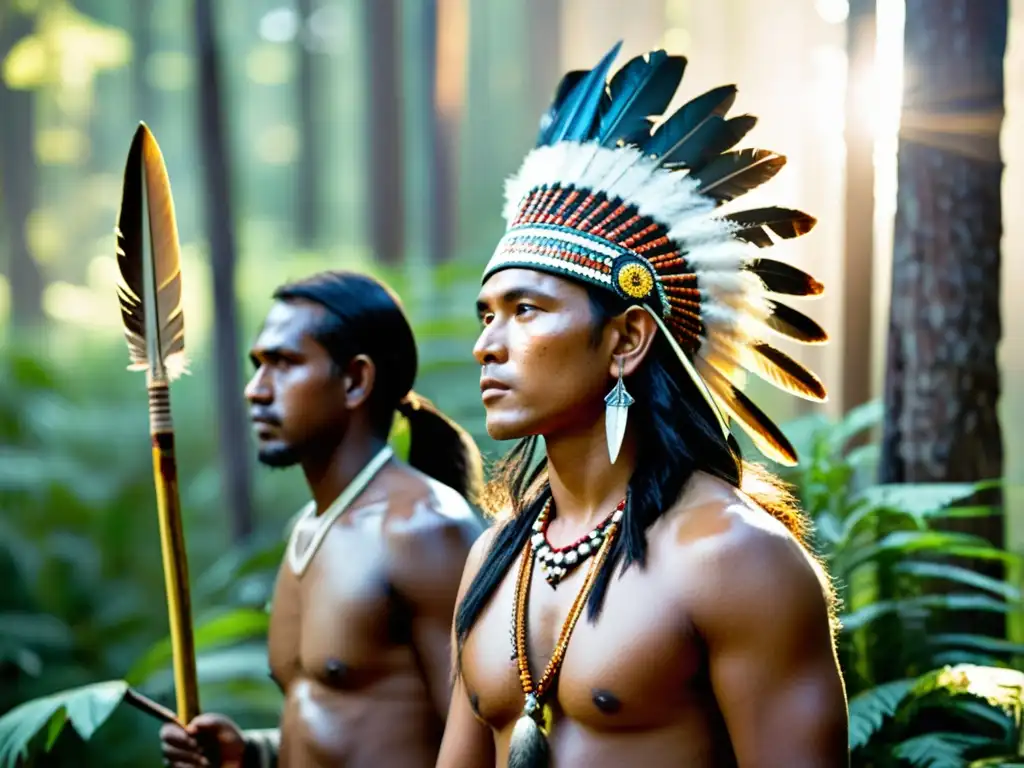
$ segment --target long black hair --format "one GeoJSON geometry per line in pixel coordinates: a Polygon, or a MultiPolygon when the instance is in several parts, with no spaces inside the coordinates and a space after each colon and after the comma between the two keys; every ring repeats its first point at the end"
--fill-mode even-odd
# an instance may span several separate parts
{"type": "MultiPolygon", "coordinates": [[[[786,486],[762,467],[744,461],[735,440],[724,438],[715,416],[664,337],[659,332],[647,357],[625,383],[638,406],[630,409],[629,419],[638,447],[637,466],[629,482],[622,534],[614,543],[594,585],[587,608],[591,622],[599,615],[611,575],[621,559],[627,567],[644,565],[647,551],[646,531],[677,500],[693,474],[700,470],[743,490],[767,512],[780,519],[806,547],[806,520],[786,486]]],[[[537,437],[525,437],[498,463],[485,495],[485,503],[493,514],[501,509],[508,517],[498,520],[494,538],[475,577],[457,609],[455,627],[459,649],[495,591],[532,534],[532,525],[551,493],[546,481],[546,459],[537,460],[537,437]]],[[[615,294],[586,284],[594,319],[594,340],[598,339],[607,320],[624,312],[628,306],[615,294]]]]}
{"type": "Polygon", "coordinates": [[[458,492],[472,503],[477,503],[482,487],[482,461],[479,450],[471,436],[426,399],[413,391],[418,365],[418,353],[412,329],[398,297],[389,287],[370,276],[350,271],[336,270],[317,273],[307,278],[281,286],[274,291],[273,298],[282,301],[305,300],[322,306],[327,312],[310,334],[329,354],[337,371],[342,371],[355,356],[365,353],[373,362],[377,373],[367,404],[371,425],[377,434],[384,437],[390,432],[396,410],[408,420],[410,431],[409,464],[458,492]]]}

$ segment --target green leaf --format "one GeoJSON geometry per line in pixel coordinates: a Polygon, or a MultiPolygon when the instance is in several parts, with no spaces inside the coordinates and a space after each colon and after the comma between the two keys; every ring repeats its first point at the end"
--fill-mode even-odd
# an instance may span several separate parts
{"type": "MultiPolygon", "coordinates": [[[[230,684],[247,681],[252,682],[267,683],[270,672],[266,645],[249,644],[243,646],[197,654],[196,662],[198,679],[200,686],[200,700],[207,686],[230,684]]],[[[147,693],[156,698],[173,691],[174,679],[170,669],[161,669],[146,680],[145,687],[147,693]]]]}
{"type": "Polygon", "coordinates": [[[39,734],[45,731],[44,751],[48,751],[55,742],[66,721],[70,722],[80,737],[87,741],[110,717],[124,698],[129,685],[124,681],[118,680],[95,684],[57,693],[23,703],[0,718],[0,768],[15,768],[20,758],[28,758],[30,745],[39,734]]]}
{"type": "Polygon", "coordinates": [[[897,528],[911,526],[921,530],[927,530],[927,523],[909,513],[898,509],[888,508],[878,508],[867,505],[860,505],[844,521],[842,535],[837,543],[837,549],[841,551],[848,549],[854,544],[853,540],[861,533],[869,533],[872,538],[883,531],[892,531],[897,528]]]}
{"type": "Polygon", "coordinates": [[[968,768],[1022,768],[1024,765],[1024,757],[1018,753],[1013,754],[1006,754],[998,756],[981,758],[970,763],[968,768]]]}
{"type": "Polygon", "coordinates": [[[957,700],[956,709],[973,717],[999,728],[1003,733],[1004,738],[1011,739],[1014,729],[1014,721],[1004,712],[981,701],[967,699],[969,700],[957,700]]]}
{"type": "Polygon", "coordinates": [[[865,746],[876,732],[880,729],[887,718],[894,716],[900,705],[912,689],[916,681],[912,678],[890,682],[874,687],[851,698],[849,704],[849,741],[851,750],[865,746]]]}
{"type": "Polygon", "coordinates": [[[858,505],[863,504],[873,507],[889,507],[903,510],[917,517],[928,517],[960,500],[970,497],[979,490],[980,483],[922,483],[918,484],[883,484],[872,486],[855,495],[853,503],[858,505]]]}
{"type": "MultiPolygon", "coordinates": [[[[224,590],[236,584],[245,577],[256,574],[276,572],[283,558],[286,545],[286,537],[276,537],[267,542],[259,542],[233,548],[220,558],[197,579],[194,591],[196,601],[212,601],[224,590]]],[[[301,509],[295,515],[292,522],[300,517],[301,509]]]]}
{"type": "MultiPolygon", "coordinates": [[[[265,639],[268,629],[269,617],[264,611],[247,608],[242,608],[223,613],[203,622],[197,622],[194,631],[195,645],[197,653],[203,651],[254,639],[265,639]]],[[[132,668],[126,677],[133,684],[140,684],[156,672],[168,667],[173,663],[172,650],[169,638],[165,638],[149,650],[132,668]]]]}
{"type": "Polygon", "coordinates": [[[1021,601],[1021,590],[1016,586],[1000,579],[996,579],[963,567],[940,563],[905,561],[895,565],[895,572],[911,575],[922,578],[930,578],[941,579],[973,587],[996,594],[1010,601],[1021,601]]]}
{"type": "Polygon", "coordinates": [[[967,763],[963,755],[970,748],[990,743],[990,738],[954,733],[937,732],[925,734],[908,739],[897,746],[894,754],[917,768],[966,768],[967,763]]]}
{"type": "Polygon", "coordinates": [[[842,539],[843,533],[842,526],[834,515],[828,512],[823,512],[814,519],[814,530],[831,545],[838,543],[842,539]]]}
{"type": "Polygon", "coordinates": [[[950,646],[996,654],[1024,654],[1024,645],[1003,639],[982,635],[963,633],[946,633],[928,636],[928,643],[937,646],[950,646]]]}
{"type": "Polygon", "coordinates": [[[913,553],[930,553],[945,557],[958,556],[989,560],[998,560],[1012,562],[1019,560],[1018,556],[994,546],[982,537],[963,533],[928,530],[921,531],[898,531],[888,534],[875,544],[864,548],[853,555],[843,563],[845,570],[849,572],[870,561],[893,556],[904,557],[913,553]]]}
{"type": "Polygon", "coordinates": [[[995,667],[1000,666],[1001,662],[999,658],[990,654],[969,651],[962,649],[951,649],[946,651],[942,651],[931,654],[931,665],[951,665],[967,663],[985,667],[995,667]]]}
{"type": "Polygon", "coordinates": [[[998,613],[1013,613],[1013,607],[1002,601],[976,594],[932,594],[897,600],[872,602],[850,613],[841,615],[842,633],[853,633],[881,617],[895,613],[905,617],[914,616],[922,616],[931,611],[945,610],[952,611],[988,611],[998,613]]]}
{"type": "Polygon", "coordinates": [[[853,467],[857,469],[868,468],[877,466],[880,461],[881,450],[878,444],[873,443],[867,445],[859,446],[850,451],[846,460],[853,467]]]}
{"type": "Polygon", "coordinates": [[[884,414],[883,402],[879,399],[861,405],[851,409],[834,429],[831,436],[833,446],[841,450],[849,441],[862,432],[880,424],[884,414]]]}
{"type": "Polygon", "coordinates": [[[972,505],[970,506],[956,506],[945,508],[934,513],[931,517],[945,519],[960,519],[969,518],[990,517],[1003,514],[1003,510],[1000,506],[984,505],[972,505]]]}
{"type": "Polygon", "coordinates": [[[33,614],[17,612],[0,612],[0,650],[8,645],[30,646],[36,648],[45,648],[53,650],[67,650],[73,645],[73,635],[68,625],[56,617],[48,614],[33,614]]]}

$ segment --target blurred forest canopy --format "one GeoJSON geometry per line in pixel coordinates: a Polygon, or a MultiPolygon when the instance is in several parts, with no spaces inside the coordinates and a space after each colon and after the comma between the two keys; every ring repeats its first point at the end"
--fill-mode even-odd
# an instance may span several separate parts
{"type": "MultiPolygon", "coordinates": [[[[255,465],[248,429],[238,424],[247,352],[277,284],[327,267],[365,270],[380,276],[399,292],[413,321],[422,354],[416,388],[471,431],[489,459],[504,449],[486,437],[471,351],[477,328],[473,302],[481,269],[501,230],[502,183],[534,140],[537,120],[568,60],[586,66],[621,33],[635,43],[629,55],[661,44],[702,51],[683,87],[689,97],[777,54],[776,32],[821,22],[835,2],[756,0],[760,15],[728,50],[715,47],[746,5],[736,0],[638,0],[625,11],[611,0],[238,0],[0,0],[0,584],[0,715],[26,700],[85,684],[123,677],[170,703],[164,602],[142,374],[130,373],[114,289],[117,276],[113,235],[126,153],[138,120],[147,122],[161,145],[173,189],[182,246],[186,336],[193,372],[172,386],[184,523],[194,591],[204,708],[224,710],[251,727],[275,723],[281,698],[266,676],[264,606],[280,554],[282,528],[305,499],[305,484],[297,471],[271,472],[255,465]],[[222,352],[215,333],[227,318],[236,337],[234,350],[222,352]],[[590,20],[567,51],[569,18],[590,20]]],[[[849,625],[841,650],[855,700],[852,735],[864,766],[897,753],[913,765],[966,765],[956,755],[1009,753],[1020,738],[1020,713],[962,708],[988,725],[963,738],[934,736],[926,722],[954,688],[981,690],[984,675],[936,673],[947,662],[1012,667],[1023,649],[1001,636],[930,631],[933,613],[1017,615],[1021,596],[1014,583],[913,560],[946,549],[1015,567],[1016,557],[966,533],[933,530],[970,488],[913,487],[902,493],[876,487],[879,409],[870,404],[842,419],[816,416],[786,425],[813,459],[791,477],[820,528],[819,543],[842,582],[849,625]],[[984,593],[935,598],[921,584],[942,580],[984,593]]],[[[841,197],[831,114],[836,98],[825,54],[788,59],[783,70],[810,82],[810,98],[784,101],[791,84],[762,81],[745,89],[742,111],[767,112],[758,144],[796,152],[771,194],[822,217],[806,265],[827,283],[842,270],[841,197]]],[[[157,760],[155,723],[124,707],[89,747],[66,735],[45,764],[135,766],[157,760]]],[[[827,365],[868,392],[868,368],[843,371],[845,354],[835,353],[827,365]]],[[[827,301],[811,311],[829,327],[838,326],[840,311],[827,301]]],[[[992,508],[965,506],[960,519],[988,517],[992,508]]],[[[869,3],[858,0],[848,7],[859,20],[869,3]]],[[[869,186],[846,194],[872,198],[869,186]]]]}
{"type": "MultiPolygon", "coordinates": [[[[233,239],[239,363],[266,310],[272,289],[280,282],[326,268],[366,269],[386,279],[402,297],[417,329],[423,363],[417,387],[469,428],[490,451],[481,423],[469,351],[476,325],[473,306],[479,270],[500,228],[501,180],[532,141],[536,116],[525,109],[528,84],[500,59],[514,55],[527,30],[516,37],[497,15],[519,17],[515,3],[495,3],[477,22],[485,27],[462,51],[477,62],[441,60],[433,67],[437,36],[458,36],[468,22],[463,3],[356,2],[284,5],[260,1],[232,0],[213,4],[231,204],[233,239]],[[457,145],[452,139],[467,109],[482,98],[489,106],[457,145]],[[435,170],[450,143],[448,189],[437,189],[435,170]],[[443,206],[448,233],[433,226],[443,206]],[[506,29],[497,46],[491,29],[506,29]]],[[[120,322],[113,291],[116,275],[113,235],[126,150],[137,120],[146,120],[161,144],[173,187],[183,255],[187,344],[196,388],[212,394],[224,361],[215,357],[211,331],[227,307],[212,301],[214,264],[228,254],[213,250],[201,148],[204,137],[196,92],[205,75],[196,48],[191,4],[111,0],[13,0],[2,7],[3,87],[0,110],[18,119],[2,136],[0,253],[6,266],[0,279],[0,331],[13,349],[20,339],[78,377],[99,366],[93,347],[110,347],[108,391],[115,401],[142,396],[142,383],[119,366],[120,322]]],[[[232,434],[236,453],[249,462],[248,431],[232,434]]],[[[241,379],[235,396],[241,408],[241,379]]]]}

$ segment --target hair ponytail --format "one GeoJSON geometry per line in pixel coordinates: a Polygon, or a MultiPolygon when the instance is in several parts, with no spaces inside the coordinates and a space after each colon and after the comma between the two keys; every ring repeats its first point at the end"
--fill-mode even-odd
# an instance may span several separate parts
{"type": "Polygon", "coordinates": [[[470,504],[477,505],[483,483],[482,457],[471,436],[437,409],[433,404],[412,391],[417,372],[418,355],[413,331],[396,294],[383,283],[368,275],[340,270],[316,273],[300,281],[279,287],[273,297],[281,301],[302,300],[314,302],[328,310],[310,334],[327,350],[339,371],[356,355],[365,354],[373,360],[377,373],[366,407],[371,427],[382,437],[387,436],[393,424],[396,410],[407,419],[410,429],[409,465],[459,492],[470,504]]]}
{"type": "Polygon", "coordinates": [[[397,410],[409,423],[410,441],[408,464],[438,481],[456,490],[472,504],[478,505],[483,485],[483,462],[479,450],[471,436],[461,427],[446,416],[428,400],[411,390],[398,404],[397,410]]]}

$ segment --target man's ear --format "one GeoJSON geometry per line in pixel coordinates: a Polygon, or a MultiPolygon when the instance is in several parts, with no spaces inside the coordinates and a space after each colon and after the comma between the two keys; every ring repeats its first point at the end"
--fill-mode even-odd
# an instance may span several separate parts
{"type": "Polygon", "coordinates": [[[610,375],[617,378],[620,371],[619,366],[621,361],[623,376],[628,376],[635,372],[651,349],[658,327],[653,317],[641,306],[632,306],[613,321],[617,324],[618,339],[613,350],[613,358],[610,365],[610,375]]]}
{"type": "Polygon", "coordinates": [[[343,376],[345,389],[345,405],[350,410],[356,410],[366,402],[370,395],[374,386],[376,370],[372,359],[365,355],[361,354],[352,358],[347,365],[343,376]]]}

